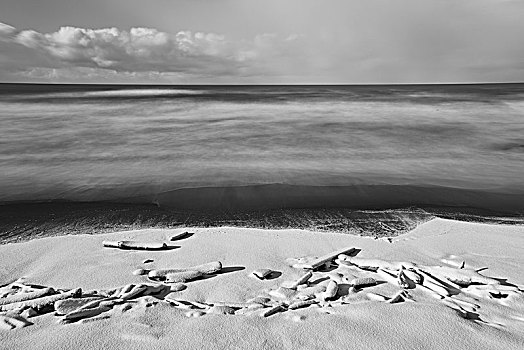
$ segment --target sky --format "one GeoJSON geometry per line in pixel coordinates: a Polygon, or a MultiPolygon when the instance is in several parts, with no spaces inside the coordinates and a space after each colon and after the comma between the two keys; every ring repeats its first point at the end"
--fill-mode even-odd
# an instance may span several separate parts
{"type": "Polygon", "coordinates": [[[378,84],[401,83],[514,82],[524,81],[524,0],[146,0],[0,0],[0,82],[225,84],[378,84]]]}

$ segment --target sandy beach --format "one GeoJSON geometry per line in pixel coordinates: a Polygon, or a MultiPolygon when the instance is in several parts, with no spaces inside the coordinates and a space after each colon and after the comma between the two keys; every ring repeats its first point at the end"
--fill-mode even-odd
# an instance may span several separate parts
{"type": "Polygon", "coordinates": [[[0,0],[0,350],[197,350],[325,350],[354,349],[401,350],[524,350],[524,45],[524,1],[494,0],[412,0],[390,1],[297,0],[157,1],[119,0],[66,1],[0,0]]]}
{"type": "Polygon", "coordinates": [[[436,218],[420,225],[408,233],[395,237],[375,239],[368,237],[294,230],[268,230],[224,227],[214,228],[152,229],[105,234],[51,237],[0,246],[1,344],[1,349],[129,349],[330,349],[351,348],[410,349],[431,348],[520,349],[524,344],[524,287],[523,266],[524,228],[520,225],[499,225],[472,223],[436,218]],[[29,293],[41,293],[46,288],[52,288],[47,297],[76,292],[74,296],[64,298],[40,309],[36,306],[9,309],[7,300],[19,300],[29,293]],[[220,270],[184,280],[179,273],[168,274],[166,279],[149,277],[162,275],[162,269],[199,269],[198,265],[220,262],[220,270]],[[145,250],[104,247],[104,242],[129,242],[166,243],[163,250],[145,250]],[[316,257],[326,256],[316,267],[316,257]],[[266,278],[260,279],[253,275],[253,271],[266,278]]]}

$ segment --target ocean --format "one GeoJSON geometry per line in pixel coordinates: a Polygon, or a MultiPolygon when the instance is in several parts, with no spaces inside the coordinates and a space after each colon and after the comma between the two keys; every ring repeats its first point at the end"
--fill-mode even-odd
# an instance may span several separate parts
{"type": "Polygon", "coordinates": [[[417,207],[467,207],[509,214],[522,214],[524,210],[524,84],[431,85],[327,86],[179,86],[0,84],[0,203],[11,204],[65,201],[76,203],[122,203],[147,204],[178,210],[233,212],[281,209],[348,208],[360,210],[417,207]]]}

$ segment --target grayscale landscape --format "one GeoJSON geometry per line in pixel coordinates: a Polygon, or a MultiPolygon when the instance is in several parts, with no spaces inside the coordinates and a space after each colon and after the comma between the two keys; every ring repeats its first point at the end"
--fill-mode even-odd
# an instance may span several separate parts
{"type": "Polygon", "coordinates": [[[410,0],[388,1],[240,0],[160,1],[121,0],[74,2],[63,0],[3,0],[0,6],[0,349],[509,349],[524,349],[524,45],[524,2],[510,0],[410,0]]]}

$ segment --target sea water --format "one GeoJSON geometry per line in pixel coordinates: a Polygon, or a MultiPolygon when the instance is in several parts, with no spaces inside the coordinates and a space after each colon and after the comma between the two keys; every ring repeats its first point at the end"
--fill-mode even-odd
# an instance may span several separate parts
{"type": "Polygon", "coordinates": [[[360,208],[419,205],[475,206],[496,209],[522,210],[524,194],[524,84],[360,86],[148,86],[0,84],[0,202],[62,200],[85,201],[122,201],[147,202],[184,208],[315,207],[335,206],[360,208]]]}

